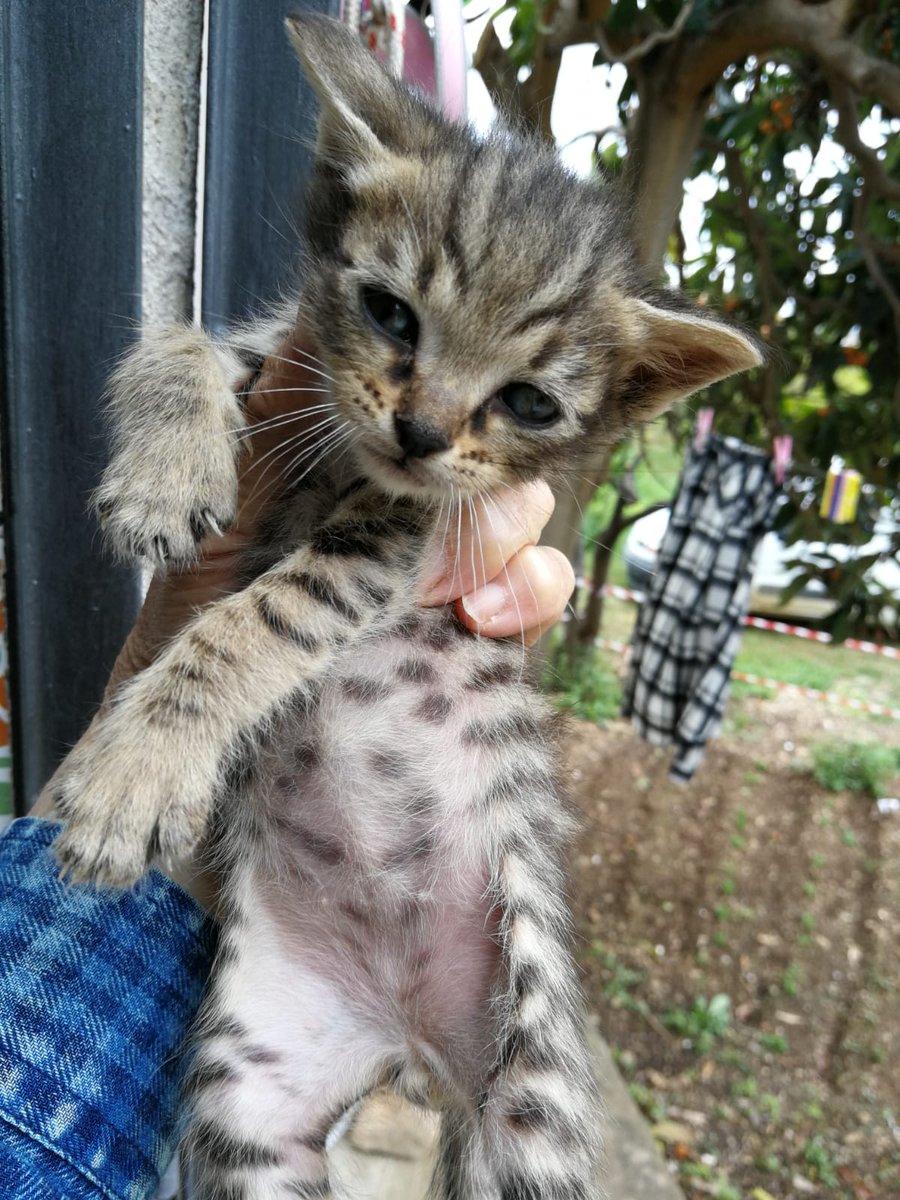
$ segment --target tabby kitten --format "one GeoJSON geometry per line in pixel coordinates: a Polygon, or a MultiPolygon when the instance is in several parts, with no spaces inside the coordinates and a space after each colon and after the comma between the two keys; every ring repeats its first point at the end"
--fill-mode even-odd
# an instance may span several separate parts
{"type": "Polygon", "coordinates": [[[447,609],[421,610],[413,602],[427,544],[470,498],[537,476],[553,478],[679,396],[759,361],[745,336],[644,286],[623,236],[623,211],[606,188],[570,177],[549,149],[502,129],[481,142],[392,80],[341,25],[313,15],[289,20],[289,33],[322,101],[320,139],[307,213],[307,274],[302,295],[280,317],[214,345],[203,332],[181,329],[146,338],[113,377],[114,456],[98,495],[105,526],[121,552],[166,562],[190,560],[200,537],[229,527],[235,513],[239,436],[246,422],[237,385],[286,339],[312,338],[338,423],[325,429],[318,464],[279,497],[277,513],[247,558],[245,588],[202,611],[144,673],[126,683],[59,771],[54,798],[67,824],[56,845],[69,878],[129,887],[157,856],[186,856],[205,834],[215,805],[215,840],[227,868],[221,948],[202,1017],[191,1085],[194,1113],[191,1138],[201,1200],[269,1200],[329,1196],[325,1138],[341,1114],[375,1086],[387,1084],[445,1111],[435,1195],[443,1200],[589,1200],[598,1196],[598,1112],[570,938],[562,858],[570,827],[559,798],[550,708],[522,680],[521,644],[472,638],[447,609]]]}

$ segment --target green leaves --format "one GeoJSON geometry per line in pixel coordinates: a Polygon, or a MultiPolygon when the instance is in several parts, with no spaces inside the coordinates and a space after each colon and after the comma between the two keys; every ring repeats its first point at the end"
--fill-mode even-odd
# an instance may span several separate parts
{"type": "Polygon", "coordinates": [[[508,53],[511,60],[519,67],[526,67],[533,64],[538,36],[550,32],[550,26],[544,23],[543,16],[546,6],[546,0],[516,0],[516,2],[505,5],[499,12],[514,10],[514,15],[510,29],[512,40],[508,53]]]}
{"type": "MultiPolygon", "coordinates": [[[[893,503],[899,512],[900,442],[895,428],[900,351],[888,288],[900,297],[900,201],[862,192],[863,172],[833,104],[828,64],[795,48],[772,44],[770,59],[737,54],[714,83],[688,174],[696,200],[687,209],[688,237],[669,237],[669,266],[676,265],[690,292],[763,338],[772,352],[767,368],[721,382],[697,397],[690,407],[667,417],[668,427],[683,444],[698,404],[714,404],[717,430],[768,447],[775,432],[793,435],[795,467],[781,524],[786,541],[866,541],[874,512],[893,503]],[[867,486],[861,519],[855,527],[829,528],[817,515],[824,475],[834,455],[861,472],[867,486]]],[[[618,115],[629,136],[639,134],[645,162],[629,161],[627,139],[608,139],[594,159],[597,172],[630,176],[639,210],[643,197],[666,193],[646,132],[677,103],[706,103],[710,82],[696,83],[683,73],[703,55],[679,54],[675,41],[628,67],[617,100],[618,115]],[[647,176],[654,188],[641,190],[647,176]]],[[[808,576],[821,578],[838,602],[831,632],[876,633],[885,601],[864,583],[859,563],[807,567],[808,576]]],[[[607,40],[621,53],[673,28],[689,0],[614,0],[603,24],[607,40]]],[[[900,141],[895,120],[890,128],[875,95],[855,96],[861,140],[878,162],[875,170],[900,180],[900,141]]],[[[853,35],[861,50],[878,60],[900,64],[900,12],[894,0],[872,0],[853,35]]],[[[734,0],[694,0],[678,42],[728,37],[734,0]]],[[[541,0],[515,0],[511,57],[519,67],[532,64],[544,11],[541,0]]],[[[681,173],[684,163],[669,147],[657,146],[659,157],[681,173]]],[[[606,55],[598,48],[593,64],[605,71],[606,55]]],[[[602,123],[586,112],[584,129],[602,123]]]]}
{"type": "Polygon", "coordinates": [[[702,996],[695,999],[690,1009],[674,1009],[664,1015],[663,1022],[666,1026],[682,1037],[698,1054],[705,1055],[711,1050],[716,1041],[724,1037],[731,1026],[731,997],[724,993],[718,993],[708,1000],[702,996]]]}
{"type": "Polygon", "coordinates": [[[877,798],[884,794],[883,789],[895,773],[900,772],[900,751],[893,747],[866,743],[846,743],[833,741],[813,746],[813,775],[819,784],[831,791],[855,791],[877,798]]]}

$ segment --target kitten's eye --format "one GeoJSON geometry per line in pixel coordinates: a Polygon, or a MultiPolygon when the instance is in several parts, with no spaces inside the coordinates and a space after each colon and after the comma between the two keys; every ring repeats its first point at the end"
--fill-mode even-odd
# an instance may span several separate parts
{"type": "Polygon", "coordinates": [[[499,398],[516,418],[524,424],[536,426],[548,426],[557,420],[561,414],[558,404],[551,398],[529,383],[514,382],[505,386],[499,393],[499,398]]]}
{"type": "Polygon", "coordinates": [[[378,329],[392,340],[408,347],[414,347],[418,341],[419,325],[418,320],[409,305],[392,294],[374,287],[365,287],[362,293],[363,305],[368,316],[378,329]]]}

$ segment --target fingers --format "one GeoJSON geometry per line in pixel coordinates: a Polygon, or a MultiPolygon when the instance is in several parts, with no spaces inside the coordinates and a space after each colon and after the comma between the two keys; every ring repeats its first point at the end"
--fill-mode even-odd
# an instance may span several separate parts
{"type": "Polygon", "coordinates": [[[253,424],[320,404],[327,399],[329,377],[324,363],[311,352],[312,347],[297,336],[280,346],[276,352],[268,358],[252,392],[247,398],[247,409],[253,424]]]}
{"type": "Polygon", "coordinates": [[[296,336],[268,358],[246,401],[248,428],[244,437],[245,452],[241,457],[239,467],[240,474],[237,533],[252,535],[265,511],[282,496],[285,484],[297,479],[337,428],[336,407],[328,391],[329,376],[323,362],[296,336]]]}
{"type": "Polygon", "coordinates": [[[513,556],[499,575],[485,587],[463,597],[456,605],[457,616],[468,628],[485,636],[500,637],[523,634],[526,645],[534,644],[544,631],[559,620],[574,589],[574,572],[567,558],[555,548],[530,545],[524,547],[513,556]]]}
{"type": "Polygon", "coordinates": [[[424,606],[444,604],[474,592],[502,573],[504,566],[524,547],[536,543],[553,510],[555,502],[550,488],[541,480],[513,488],[506,489],[494,496],[486,496],[452,507],[438,523],[430,570],[426,572],[421,602],[424,606]]]}
{"type": "Polygon", "coordinates": [[[535,545],[554,508],[554,497],[544,481],[538,481],[454,507],[438,526],[438,537],[433,552],[431,570],[426,574],[421,603],[425,605],[441,605],[457,599],[457,615],[468,628],[490,637],[521,635],[529,646],[560,618],[574,588],[574,574],[566,557],[552,548],[535,545]]]}

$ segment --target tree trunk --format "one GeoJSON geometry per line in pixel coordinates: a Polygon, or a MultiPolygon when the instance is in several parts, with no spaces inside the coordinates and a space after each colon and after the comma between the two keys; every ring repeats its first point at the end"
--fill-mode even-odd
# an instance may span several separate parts
{"type": "Polygon", "coordinates": [[[678,94],[672,86],[672,75],[669,69],[657,70],[634,71],[639,97],[639,107],[628,133],[627,175],[635,200],[632,228],[633,238],[642,267],[654,278],[660,275],[668,241],[682,204],[685,180],[702,137],[706,115],[712,94],[678,94]]]}
{"type": "Polygon", "coordinates": [[[590,461],[578,464],[578,474],[569,476],[565,484],[555,486],[556,507],[541,539],[545,543],[562,551],[572,561],[580,534],[584,510],[596,491],[608,478],[611,451],[605,450],[590,461]]]}
{"type": "Polygon", "coordinates": [[[595,547],[593,568],[589,591],[583,614],[577,623],[576,640],[582,646],[591,645],[599,634],[602,618],[604,602],[604,590],[607,582],[614,546],[624,526],[623,518],[626,502],[620,495],[613,519],[598,540],[595,547]]]}
{"type": "MultiPolygon", "coordinates": [[[[633,215],[633,235],[640,260],[652,278],[659,275],[669,235],[674,227],[681,205],[685,180],[702,135],[709,96],[685,98],[673,103],[666,85],[667,73],[641,80],[638,118],[629,134],[628,173],[635,200],[633,215]]],[[[556,490],[557,508],[542,540],[559,549],[571,559],[579,533],[582,513],[594,492],[607,478],[610,452],[604,451],[593,460],[579,467],[580,474],[569,478],[567,485],[556,490]]]]}

